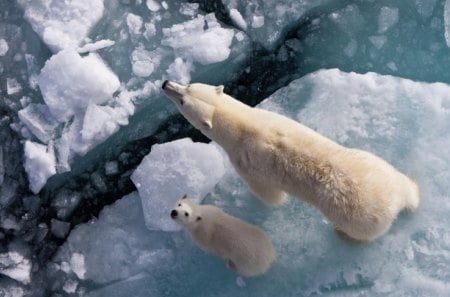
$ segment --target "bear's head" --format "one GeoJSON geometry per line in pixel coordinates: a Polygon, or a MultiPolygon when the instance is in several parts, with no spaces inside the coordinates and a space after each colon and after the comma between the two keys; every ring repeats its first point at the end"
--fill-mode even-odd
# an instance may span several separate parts
{"type": "Polygon", "coordinates": [[[176,207],[171,211],[170,215],[172,219],[182,226],[187,228],[191,228],[195,226],[199,222],[203,219],[199,214],[195,212],[195,205],[188,198],[186,194],[177,202],[176,207]]]}
{"type": "Polygon", "coordinates": [[[176,105],[181,114],[196,128],[203,132],[213,129],[213,119],[215,108],[223,98],[222,99],[224,86],[213,86],[199,83],[195,83],[184,86],[171,81],[166,80],[163,84],[162,87],[165,93],[176,105]]]}

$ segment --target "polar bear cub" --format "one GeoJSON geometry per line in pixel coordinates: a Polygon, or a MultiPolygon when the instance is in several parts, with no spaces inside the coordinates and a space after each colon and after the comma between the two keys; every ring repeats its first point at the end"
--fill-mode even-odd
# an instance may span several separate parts
{"type": "Polygon", "coordinates": [[[229,215],[217,207],[209,205],[199,205],[195,204],[184,195],[178,202],[176,206],[171,212],[171,218],[185,228],[190,234],[194,242],[203,250],[225,259],[227,267],[243,277],[249,277],[265,273],[276,259],[276,254],[274,248],[270,239],[262,230],[255,226],[229,215]]]}
{"type": "Polygon", "coordinates": [[[162,86],[166,95],[174,102],[181,113],[190,123],[208,137],[218,143],[227,153],[232,164],[241,177],[245,180],[253,192],[267,204],[273,206],[284,202],[288,194],[302,199],[318,208],[332,223],[336,231],[345,238],[358,241],[370,241],[384,234],[402,209],[415,210],[419,204],[419,187],[409,178],[382,159],[368,152],[344,147],[297,122],[279,114],[248,106],[224,93],[223,86],[213,86],[196,83],[185,86],[166,80],[162,86]]]}

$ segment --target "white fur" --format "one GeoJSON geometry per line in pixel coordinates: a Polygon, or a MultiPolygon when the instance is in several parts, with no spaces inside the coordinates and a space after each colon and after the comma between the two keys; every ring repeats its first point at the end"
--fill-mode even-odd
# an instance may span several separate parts
{"type": "Polygon", "coordinates": [[[262,230],[255,226],[227,214],[219,208],[209,205],[197,205],[184,196],[177,204],[174,210],[177,215],[171,217],[177,222],[185,228],[190,234],[194,242],[203,250],[223,258],[226,262],[227,267],[241,276],[248,277],[258,275],[266,272],[275,260],[276,256],[275,251],[269,238],[262,230]]]}
{"type": "Polygon", "coordinates": [[[256,195],[269,205],[283,204],[289,194],[300,198],[317,207],[333,224],[338,233],[349,239],[360,241],[370,241],[385,233],[399,212],[404,209],[415,210],[419,203],[419,190],[415,183],[382,159],[368,152],[344,147],[323,136],[303,125],[279,114],[247,106],[223,92],[223,88],[202,84],[180,85],[169,81],[165,86],[165,93],[173,100],[184,117],[203,133],[223,147],[237,171],[256,195]]]}

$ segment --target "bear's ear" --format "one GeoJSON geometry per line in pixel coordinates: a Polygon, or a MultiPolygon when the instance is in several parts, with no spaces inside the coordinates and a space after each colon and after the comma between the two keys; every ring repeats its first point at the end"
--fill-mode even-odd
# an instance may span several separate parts
{"type": "Polygon", "coordinates": [[[196,220],[197,222],[203,219],[202,218],[201,216],[197,216],[196,220]]]}
{"type": "Polygon", "coordinates": [[[208,129],[212,129],[212,124],[211,120],[204,120],[203,119],[202,124],[204,128],[210,130],[208,129]]]}
{"type": "Polygon", "coordinates": [[[180,198],[183,199],[187,199],[187,194],[185,194],[180,198]]]}
{"type": "Polygon", "coordinates": [[[223,94],[224,86],[222,85],[220,85],[215,88],[216,89],[216,93],[219,95],[223,94]]]}

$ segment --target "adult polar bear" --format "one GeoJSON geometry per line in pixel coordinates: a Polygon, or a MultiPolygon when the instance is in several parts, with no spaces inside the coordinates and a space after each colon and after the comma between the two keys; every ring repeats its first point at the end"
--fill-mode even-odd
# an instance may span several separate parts
{"type": "Polygon", "coordinates": [[[385,233],[401,210],[415,210],[419,203],[419,189],[413,181],[380,158],[368,152],[344,147],[297,122],[278,114],[260,109],[247,106],[223,92],[223,86],[212,86],[198,83],[185,86],[166,80],[162,86],[166,94],[176,105],[179,110],[190,123],[208,137],[223,147],[236,170],[248,184],[254,193],[269,205],[275,205],[285,202],[287,193],[305,200],[319,209],[333,224],[336,231],[345,238],[358,241],[370,241],[385,233]]]}

